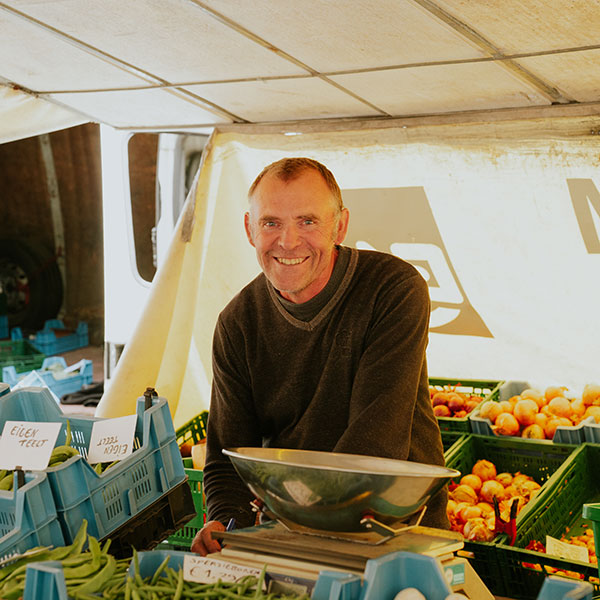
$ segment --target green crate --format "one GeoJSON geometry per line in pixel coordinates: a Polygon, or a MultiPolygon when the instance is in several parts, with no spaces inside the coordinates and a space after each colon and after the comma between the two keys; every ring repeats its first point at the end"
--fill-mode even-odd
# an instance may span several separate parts
{"type": "Polygon", "coordinates": [[[19,373],[40,368],[46,356],[32,345],[28,340],[22,339],[17,340],[0,341],[0,369],[5,366],[14,366],[16,371],[19,373]]]}
{"type": "Polygon", "coordinates": [[[600,595],[600,585],[597,565],[564,559],[525,549],[529,542],[534,540],[545,544],[546,534],[559,539],[568,529],[569,535],[578,535],[588,526],[594,527],[594,521],[584,518],[582,513],[583,505],[589,503],[597,503],[600,499],[600,479],[597,472],[600,467],[600,445],[592,444],[581,444],[549,481],[544,494],[540,494],[518,530],[514,548],[499,544],[499,555],[500,567],[511,589],[520,590],[518,594],[511,596],[518,600],[528,600],[536,597],[546,575],[553,573],[557,569],[573,573],[578,578],[590,582],[594,587],[594,596],[600,595]]]}
{"type": "Polygon", "coordinates": [[[202,440],[206,438],[206,429],[208,418],[208,411],[204,411],[199,414],[183,425],[176,430],[176,436],[177,442],[180,447],[185,443],[188,442],[193,445],[197,444],[202,440]]]}
{"type": "Polygon", "coordinates": [[[166,539],[166,543],[176,549],[180,549],[189,550],[196,533],[202,528],[206,521],[206,506],[205,499],[202,487],[203,479],[203,471],[194,469],[191,457],[183,459],[184,468],[192,493],[192,497],[196,511],[196,516],[180,529],[166,539]]]}
{"type": "Polygon", "coordinates": [[[446,456],[453,451],[454,447],[462,442],[464,438],[468,436],[468,434],[457,431],[441,431],[441,436],[443,447],[444,452],[444,456],[446,456]]]}
{"type": "MultiPolygon", "coordinates": [[[[203,481],[203,471],[193,468],[192,458],[183,458],[184,468],[191,490],[196,512],[196,516],[183,527],[165,540],[166,544],[175,549],[189,550],[196,533],[202,528],[206,520],[206,504],[202,487],[203,481]]],[[[179,447],[186,443],[193,445],[197,444],[206,438],[206,428],[208,417],[208,412],[204,411],[176,430],[176,437],[179,447]]]]}
{"type": "MultiPolygon", "coordinates": [[[[441,391],[448,386],[452,387],[456,386],[458,391],[471,394],[479,395],[483,400],[492,399],[497,399],[499,394],[499,389],[503,381],[474,380],[470,379],[459,379],[429,378],[429,386],[437,388],[441,391]]],[[[436,417],[441,431],[459,431],[465,433],[471,433],[471,426],[468,414],[466,417],[436,417]]]]}
{"type": "MultiPolygon", "coordinates": [[[[539,441],[519,438],[500,438],[470,434],[446,455],[446,466],[460,471],[462,475],[469,474],[477,460],[485,459],[494,463],[498,472],[522,473],[532,477],[543,486],[538,493],[538,497],[544,494],[546,484],[576,450],[578,446],[563,444],[540,443],[539,441]]],[[[505,577],[498,563],[497,549],[498,543],[502,538],[500,536],[491,543],[465,541],[464,554],[492,593],[513,598],[512,589],[505,587],[505,577]]],[[[517,518],[517,532],[537,502],[535,498],[523,508],[517,518]]]]}

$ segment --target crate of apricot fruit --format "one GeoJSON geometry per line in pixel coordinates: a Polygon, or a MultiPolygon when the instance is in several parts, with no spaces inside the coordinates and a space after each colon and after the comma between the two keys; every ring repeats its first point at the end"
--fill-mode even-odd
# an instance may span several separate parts
{"type": "Polygon", "coordinates": [[[451,529],[464,535],[464,550],[469,556],[469,561],[489,589],[497,595],[515,598],[510,590],[503,590],[505,575],[497,566],[498,541],[506,536],[511,537],[519,532],[523,522],[539,502],[547,499],[549,482],[571,456],[577,447],[569,444],[548,443],[513,437],[499,438],[472,434],[467,436],[446,455],[446,466],[460,471],[461,475],[449,484],[449,496],[447,511],[451,529]]]}
{"type": "Polygon", "coordinates": [[[429,390],[434,412],[441,431],[470,433],[471,429],[469,414],[485,400],[492,400],[497,399],[502,381],[497,381],[462,379],[429,378],[429,390]]]}
{"type": "Polygon", "coordinates": [[[472,432],[483,435],[513,436],[531,439],[552,441],[567,444],[579,444],[586,441],[585,426],[600,422],[600,390],[597,399],[598,405],[594,404],[595,398],[588,391],[599,386],[585,386],[582,392],[578,393],[565,386],[533,386],[526,382],[507,381],[500,388],[498,398],[481,404],[469,416],[472,432]]]}
{"type": "MultiPolygon", "coordinates": [[[[600,597],[600,583],[596,550],[600,514],[596,510],[600,496],[600,479],[597,474],[600,463],[600,444],[585,443],[575,447],[573,452],[546,483],[543,496],[539,494],[530,511],[524,515],[517,530],[514,545],[508,545],[508,541],[502,540],[497,544],[499,567],[511,589],[529,593],[527,597],[534,597],[546,576],[553,574],[587,581],[594,586],[594,598],[600,597]]],[[[511,595],[512,598],[523,599],[524,595],[511,595]]],[[[560,446],[551,444],[545,446],[552,449],[560,446]]]]}

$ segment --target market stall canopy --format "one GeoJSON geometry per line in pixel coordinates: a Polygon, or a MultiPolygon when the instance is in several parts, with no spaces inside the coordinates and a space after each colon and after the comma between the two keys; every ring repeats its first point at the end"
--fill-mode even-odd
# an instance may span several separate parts
{"type": "Polygon", "coordinates": [[[202,131],[230,123],[259,123],[352,118],[383,119],[470,112],[528,110],[533,117],[546,107],[575,109],[594,114],[600,113],[600,0],[504,0],[500,2],[465,2],[461,0],[276,0],[127,0],[53,0],[6,0],[0,4],[0,142],[36,134],[45,129],[34,119],[21,119],[16,131],[7,100],[6,86],[38,98],[39,111],[48,111],[47,102],[72,112],[72,125],[87,120],[126,130],[202,131]]]}

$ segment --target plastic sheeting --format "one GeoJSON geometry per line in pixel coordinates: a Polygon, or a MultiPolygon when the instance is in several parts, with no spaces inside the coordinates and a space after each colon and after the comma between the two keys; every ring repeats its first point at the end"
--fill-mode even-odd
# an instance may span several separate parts
{"type": "Polygon", "coordinates": [[[0,143],[4,143],[67,128],[85,123],[90,120],[81,115],[7,85],[0,85],[0,143]]]}
{"type": "Polygon", "coordinates": [[[338,180],[351,216],[346,244],[392,252],[412,262],[429,282],[432,306],[428,355],[430,377],[521,380],[540,386],[556,383],[578,389],[591,382],[600,382],[600,320],[597,315],[600,292],[600,200],[598,172],[599,153],[596,138],[584,135],[554,135],[552,128],[534,122],[517,133],[512,125],[457,125],[418,130],[398,128],[352,131],[269,133],[216,133],[211,140],[195,189],[178,224],[167,259],[155,277],[147,305],[96,413],[100,416],[119,416],[133,412],[136,398],[150,385],[169,400],[176,427],[209,407],[212,333],[219,312],[238,290],[259,272],[254,251],[244,235],[243,215],[247,208],[246,192],[254,177],[265,165],[284,156],[310,156],[328,165],[338,180]]]}

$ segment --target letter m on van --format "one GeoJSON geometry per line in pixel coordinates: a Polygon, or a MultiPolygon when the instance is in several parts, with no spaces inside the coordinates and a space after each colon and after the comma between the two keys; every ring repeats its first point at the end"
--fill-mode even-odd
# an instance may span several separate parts
{"type": "Polygon", "coordinates": [[[567,179],[567,183],[569,190],[574,210],[586,249],[591,254],[600,254],[600,193],[591,179],[567,179]]]}

